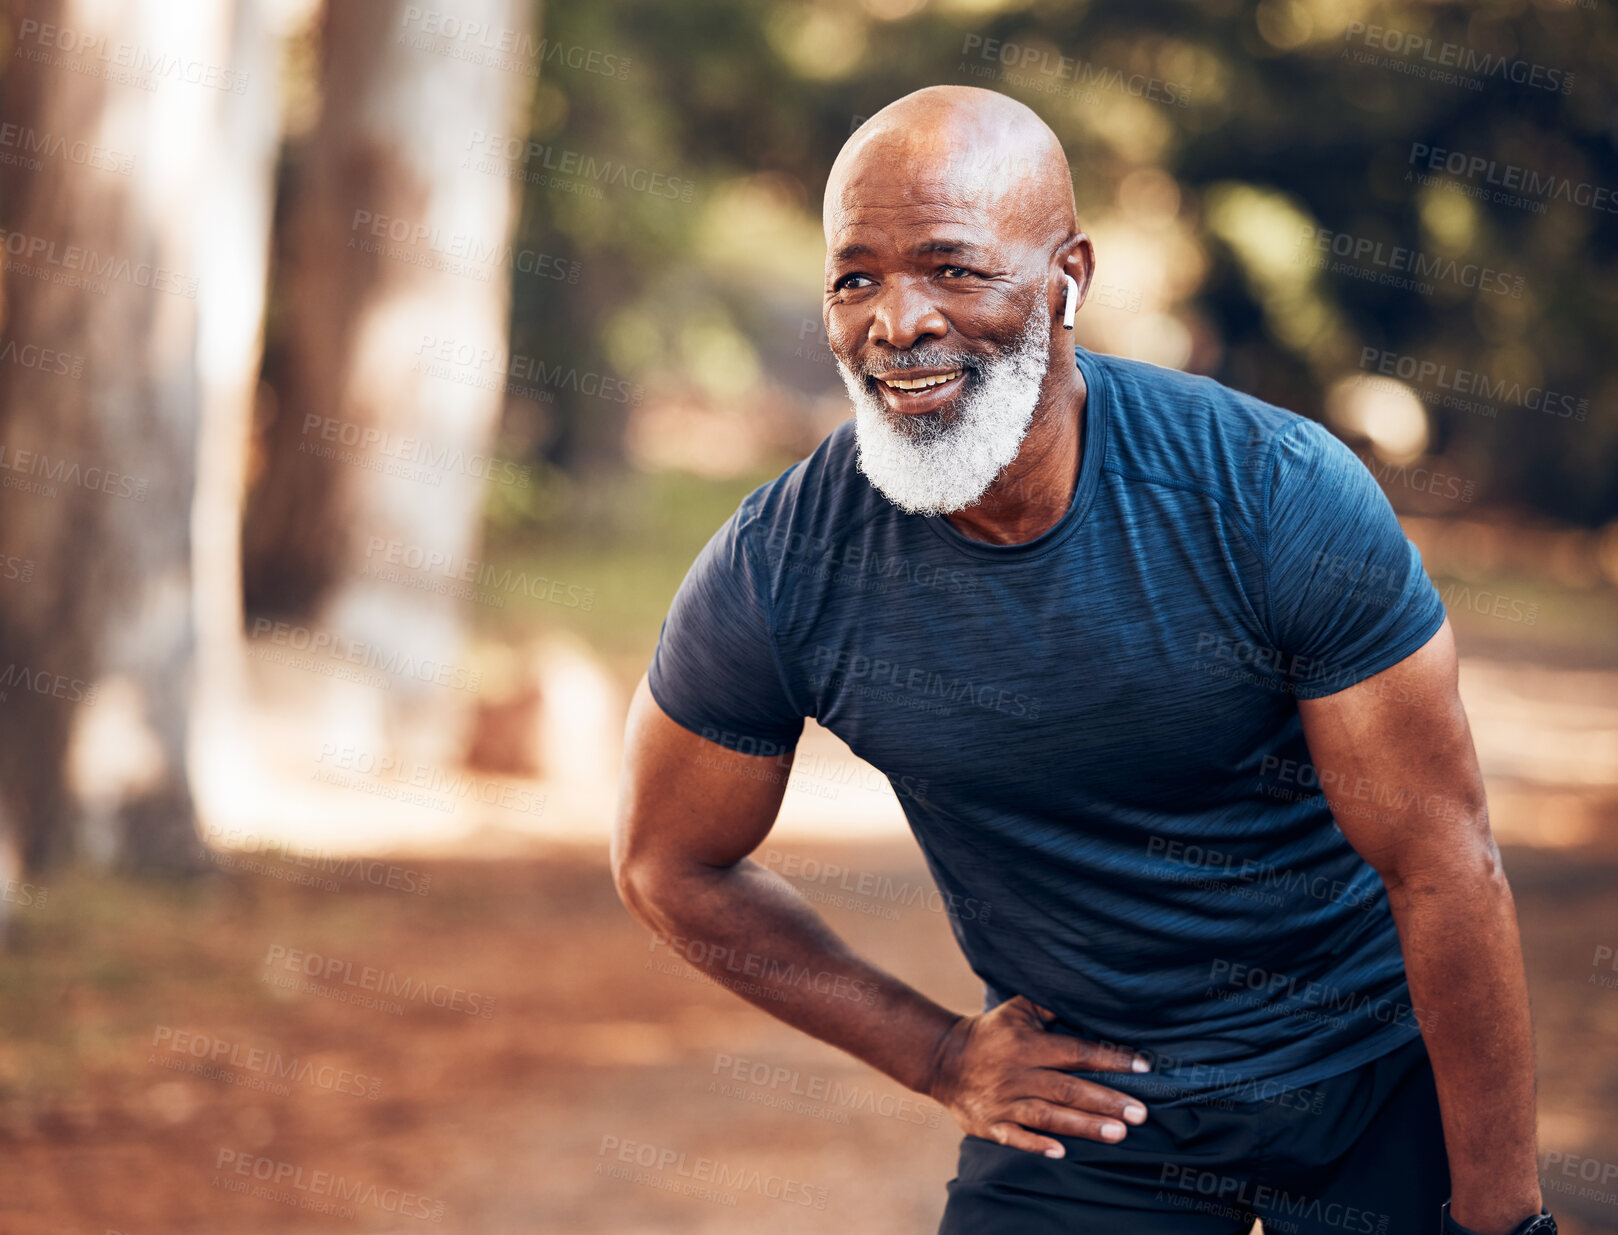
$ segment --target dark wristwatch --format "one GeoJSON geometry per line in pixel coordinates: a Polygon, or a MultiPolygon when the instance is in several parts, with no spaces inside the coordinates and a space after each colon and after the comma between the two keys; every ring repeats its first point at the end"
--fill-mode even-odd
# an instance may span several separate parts
{"type": "MultiPolygon", "coordinates": [[[[1558,1228],[1554,1216],[1546,1209],[1539,1214],[1529,1217],[1512,1230],[1511,1235],[1557,1235],[1558,1228]]],[[[1443,1226],[1443,1235],[1476,1235],[1476,1233],[1456,1222],[1450,1215],[1450,1202],[1446,1201],[1442,1208],[1443,1226]]]]}

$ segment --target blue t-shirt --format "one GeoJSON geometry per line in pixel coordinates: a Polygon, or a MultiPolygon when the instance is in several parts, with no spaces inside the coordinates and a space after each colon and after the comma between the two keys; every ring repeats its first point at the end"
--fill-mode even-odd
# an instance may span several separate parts
{"type": "MultiPolygon", "coordinates": [[[[654,699],[675,722],[734,751],[771,756],[793,747],[809,715],[888,776],[939,887],[964,956],[986,984],[986,1008],[1019,993],[1058,1014],[1056,1030],[1142,1049],[1156,1064],[1153,1075],[1077,1073],[1161,1104],[1218,1097],[1248,1101],[1338,1074],[1398,1047],[1420,1032],[1382,882],[1336,827],[1310,761],[1295,700],[1338,692],[1410,656],[1442,626],[1444,606],[1371,475],[1350,450],[1316,423],[1200,377],[1076,349],[1088,392],[1078,486],[1062,519],[1032,542],[999,546],[967,538],[943,518],[905,514],[856,470],[853,421],[838,426],[813,454],[749,495],[699,555],[673,600],[648,676],[654,699]]],[[[1401,800],[1397,785],[1359,784],[1345,789],[1367,811],[1401,800]]]]}

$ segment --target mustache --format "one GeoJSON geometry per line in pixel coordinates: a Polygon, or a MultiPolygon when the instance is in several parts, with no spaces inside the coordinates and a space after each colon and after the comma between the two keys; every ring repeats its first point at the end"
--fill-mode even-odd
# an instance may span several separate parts
{"type": "Polygon", "coordinates": [[[968,377],[981,377],[986,368],[1024,358],[1042,347],[1043,325],[1036,314],[1028,314],[1018,336],[1010,341],[986,340],[986,352],[969,350],[963,347],[932,344],[870,357],[844,366],[852,376],[870,381],[880,373],[916,369],[962,369],[968,377]]]}
{"type": "Polygon", "coordinates": [[[896,370],[904,370],[928,368],[948,369],[959,368],[969,374],[975,374],[981,365],[981,358],[965,351],[945,349],[930,349],[903,352],[859,362],[850,369],[858,378],[873,379],[880,373],[890,373],[896,370]]]}

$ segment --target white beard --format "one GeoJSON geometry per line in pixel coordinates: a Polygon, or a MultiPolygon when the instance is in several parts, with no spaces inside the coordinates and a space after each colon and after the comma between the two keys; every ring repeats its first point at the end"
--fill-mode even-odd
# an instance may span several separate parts
{"type": "Polygon", "coordinates": [[[948,514],[976,503],[1018,453],[1035,411],[1049,360],[1048,326],[1040,314],[1033,316],[1011,350],[986,364],[967,354],[931,352],[896,358],[887,368],[963,367],[967,361],[980,367],[968,371],[969,390],[948,406],[954,417],[946,427],[939,424],[939,412],[895,423],[899,415],[888,411],[881,394],[869,391],[864,377],[854,374],[839,359],[837,367],[855,407],[858,468],[885,497],[905,511],[925,515],[948,514]]]}

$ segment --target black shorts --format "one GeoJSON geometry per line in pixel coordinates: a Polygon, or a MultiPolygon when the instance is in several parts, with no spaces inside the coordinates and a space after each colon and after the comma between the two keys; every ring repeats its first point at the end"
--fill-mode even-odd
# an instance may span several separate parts
{"type": "Polygon", "coordinates": [[[970,1135],[962,1139],[957,1176],[952,1181],[939,1235],[1229,1235],[1250,1230],[1255,1216],[1263,1220],[1265,1235],[1431,1235],[1440,1229],[1440,1210],[1451,1191],[1435,1084],[1424,1041],[1418,1036],[1393,1052],[1340,1075],[1257,1102],[1219,1102],[1155,1109],[1117,1145],[1060,1136],[1068,1156],[1053,1160],[970,1135]]]}

